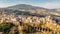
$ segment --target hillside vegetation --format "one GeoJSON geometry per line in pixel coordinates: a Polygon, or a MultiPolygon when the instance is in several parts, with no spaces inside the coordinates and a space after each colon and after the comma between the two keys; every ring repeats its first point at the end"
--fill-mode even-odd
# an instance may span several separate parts
{"type": "Polygon", "coordinates": [[[8,18],[6,21],[6,19],[2,21],[1,19],[2,23],[0,23],[0,32],[2,32],[4,34],[60,34],[60,24],[59,26],[56,22],[55,24],[55,20],[54,22],[50,17],[50,16],[43,17],[39,17],[33,16],[35,17],[31,16],[27,16],[29,17],[24,16],[20,16],[19,20],[14,21],[16,20],[14,18],[10,20],[12,21],[8,21],[8,18]]]}

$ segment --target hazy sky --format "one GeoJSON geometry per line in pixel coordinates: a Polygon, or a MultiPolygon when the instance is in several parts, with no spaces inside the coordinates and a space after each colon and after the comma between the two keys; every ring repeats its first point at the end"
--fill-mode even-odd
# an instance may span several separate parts
{"type": "Polygon", "coordinates": [[[60,0],[0,0],[0,6],[1,8],[14,5],[19,4],[28,4],[37,6],[47,8],[51,9],[56,8],[60,8],[60,0]]]}

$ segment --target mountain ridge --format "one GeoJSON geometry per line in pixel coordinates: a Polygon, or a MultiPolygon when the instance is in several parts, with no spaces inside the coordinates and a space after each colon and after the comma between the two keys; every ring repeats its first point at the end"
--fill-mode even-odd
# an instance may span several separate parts
{"type": "Polygon", "coordinates": [[[25,4],[18,4],[16,5],[7,7],[5,8],[10,8],[14,9],[12,8],[19,9],[23,9],[21,8],[27,9],[25,8],[30,9],[44,9],[46,8],[36,6],[25,4]]]}

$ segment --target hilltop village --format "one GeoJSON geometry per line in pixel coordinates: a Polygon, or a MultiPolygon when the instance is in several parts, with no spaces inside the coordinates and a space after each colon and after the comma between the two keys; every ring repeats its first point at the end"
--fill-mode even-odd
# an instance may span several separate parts
{"type": "Polygon", "coordinates": [[[45,17],[37,17],[37,16],[24,16],[24,15],[18,15],[18,16],[15,16],[14,14],[13,15],[6,14],[6,12],[0,12],[0,29],[1,31],[0,32],[2,32],[2,33],[6,33],[6,34],[15,34],[16,32],[17,31],[18,34],[28,34],[28,33],[33,33],[33,32],[36,32],[34,34],[38,34],[41,33],[41,34],[45,34],[45,33],[48,34],[49,33],[49,34],[60,34],[60,25],[58,25],[54,20],[52,20],[51,16],[45,16],[45,17]],[[11,25],[8,25],[9,23],[12,23],[14,26],[11,25]],[[2,27],[2,25],[5,27],[2,27]],[[5,29],[7,29],[5,32],[5,29]],[[9,29],[7,29],[8,27],[9,29]],[[1,28],[3,28],[1,29],[1,28]],[[15,30],[17,30],[15,31],[15,30]],[[2,25],[1,24],[2,24],[2,25]],[[4,25],[3,24],[4,24],[4,25]],[[11,27],[10,26],[11,26],[11,27]],[[9,31],[9,32],[8,32],[9,31]],[[6,33],[7,32],[7,33],[6,33]]]}

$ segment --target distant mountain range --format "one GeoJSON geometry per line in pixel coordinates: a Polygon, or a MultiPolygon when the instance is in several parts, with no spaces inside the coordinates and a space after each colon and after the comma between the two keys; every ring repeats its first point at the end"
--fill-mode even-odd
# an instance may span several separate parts
{"type": "Polygon", "coordinates": [[[38,9],[47,11],[54,12],[59,12],[60,14],[60,9],[48,9],[41,7],[34,6],[25,4],[19,4],[17,5],[6,7],[8,9],[20,10],[34,10],[38,9]]]}
{"type": "Polygon", "coordinates": [[[19,4],[17,5],[8,7],[6,8],[14,9],[18,9],[16,10],[23,9],[27,10],[38,9],[46,9],[44,8],[35,6],[24,4],[19,4]]]}
{"type": "Polygon", "coordinates": [[[54,15],[60,16],[59,14],[60,14],[60,10],[59,9],[47,9],[42,7],[32,6],[32,5],[27,5],[27,4],[18,4],[19,5],[11,6],[6,8],[6,9],[19,10],[19,11],[26,11],[31,13],[37,13],[37,14],[53,14],[54,15]],[[53,13],[54,13],[54,14],[53,13]],[[55,13],[56,13],[56,14],[55,13]]]}
{"type": "MultiPolygon", "coordinates": [[[[29,10],[36,9],[43,9],[48,10],[47,8],[39,7],[31,5],[25,4],[17,4],[19,5],[10,6],[6,8],[13,9],[18,9],[16,10],[21,9],[29,10]]],[[[59,9],[48,9],[53,11],[55,10],[56,11],[60,9],[58,8],[59,9]]]]}

